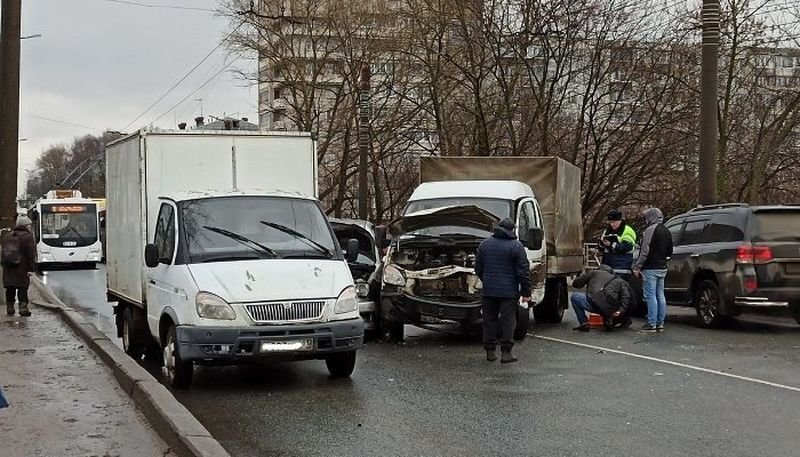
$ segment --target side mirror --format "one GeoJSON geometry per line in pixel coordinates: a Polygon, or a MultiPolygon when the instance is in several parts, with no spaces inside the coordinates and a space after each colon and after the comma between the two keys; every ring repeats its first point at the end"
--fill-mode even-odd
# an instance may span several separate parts
{"type": "Polygon", "coordinates": [[[544,237],[544,231],[540,228],[529,228],[527,236],[528,245],[527,247],[532,250],[538,250],[542,248],[544,237]]]}
{"type": "Polygon", "coordinates": [[[388,232],[386,226],[380,226],[376,228],[376,243],[379,249],[383,250],[389,247],[391,242],[388,238],[388,232]]]}
{"type": "Polygon", "coordinates": [[[360,243],[357,239],[349,239],[347,243],[346,256],[348,263],[355,263],[358,259],[360,243]]]}
{"type": "Polygon", "coordinates": [[[160,262],[158,256],[158,250],[155,244],[147,244],[145,247],[144,258],[145,256],[145,263],[148,268],[154,268],[158,266],[160,262]]]}
{"type": "Polygon", "coordinates": [[[39,217],[39,214],[37,210],[31,210],[28,215],[31,220],[31,221],[35,222],[38,221],[39,217]]]}

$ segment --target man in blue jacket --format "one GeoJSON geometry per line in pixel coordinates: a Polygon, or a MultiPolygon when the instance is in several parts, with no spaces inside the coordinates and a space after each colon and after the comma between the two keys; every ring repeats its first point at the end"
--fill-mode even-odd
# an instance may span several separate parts
{"type": "Polygon", "coordinates": [[[483,323],[483,340],[488,362],[495,361],[498,336],[501,349],[501,363],[510,363],[518,361],[511,352],[514,344],[513,336],[516,323],[516,313],[520,298],[529,302],[532,288],[530,269],[525,248],[515,235],[515,224],[508,218],[501,220],[491,237],[483,241],[478,249],[475,270],[483,284],[482,301],[483,323]]]}

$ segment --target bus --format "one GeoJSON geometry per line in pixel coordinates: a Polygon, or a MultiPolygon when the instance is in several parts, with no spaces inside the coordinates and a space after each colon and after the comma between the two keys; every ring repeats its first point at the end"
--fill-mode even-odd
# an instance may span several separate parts
{"type": "Polygon", "coordinates": [[[95,268],[102,256],[102,244],[100,238],[99,209],[98,202],[83,197],[79,190],[55,190],[48,192],[44,198],[37,201],[29,213],[34,224],[37,252],[37,264],[40,270],[52,265],[63,265],[95,268]]]}

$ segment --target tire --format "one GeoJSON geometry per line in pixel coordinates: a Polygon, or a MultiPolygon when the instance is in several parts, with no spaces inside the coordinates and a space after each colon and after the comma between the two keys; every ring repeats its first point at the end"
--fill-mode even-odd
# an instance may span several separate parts
{"type": "Polygon", "coordinates": [[[404,322],[383,321],[381,327],[385,329],[388,333],[389,339],[392,342],[400,343],[404,341],[404,322]]]}
{"type": "Polygon", "coordinates": [[[700,322],[706,328],[717,327],[728,321],[726,317],[721,315],[722,297],[718,286],[714,281],[708,280],[704,280],[696,286],[693,295],[693,303],[696,309],[697,315],[700,322]]]}
{"type": "Polygon", "coordinates": [[[334,378],[346,378],[351,376],[354,370],[356,362],[356,351],[349,351],[347,352],[336,353],[326,357],[325,362],[331,377],[334,378]]]}
{"type": "Polygon", "coordinates": [[[174,326],[169,327],[162,349],[163,365],[162,370],[165,380],[169,386],[178,389],[184,389],[190,386],[192,380],[194,363],[191,361],[186,361],[181,359],[176,337],[176,331],[174,326]]]}
{"type": "Polygon", "coordinates": [[[530,316],[530,308],[524,308],[520,306],[517,306],[517,314],[516,325],[513,337],[515,341],[522,341],[526,336],[530,326],[531,317],[530,316]]]}
{"type": "Polygon", "coordinates": [[[132,358],[137,361],[140,360],[146,348],[140,343],[138,336],[139,330],[136,328],[132,312],[130,307],[126,307],[123,313],[122,320],[122,341],[124,351],[132,358]]]}
{"type": "Polygon", "coordinates": [[[568,293],[565,278],[555,278],[547,280],[544,300],[538,306],[534,307],[534,316],[536,323],[558,323],[562,322],[566,306],[568,293]]]}

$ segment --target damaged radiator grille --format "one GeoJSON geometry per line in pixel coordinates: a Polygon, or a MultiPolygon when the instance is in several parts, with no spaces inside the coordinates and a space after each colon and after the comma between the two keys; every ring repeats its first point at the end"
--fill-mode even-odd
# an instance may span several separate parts
{"type": "Polygon", "coordinates": [[[463,277],[453,277],[449,278],[432,280],[419,280],[417,286],[417,291],[418,295],[423,296],[452,297],[458,297],[468,295],[466,283],[463,277]]]}
{"type": "Polygon", "coordinates": [[[258,323],[281,322],[307,320],[320,318],[324,309],[325,301],[310,301],[308,302],[272,303],[266,304],[253,304],[245,305],[245,309],[252,320],[258,323]]]}

